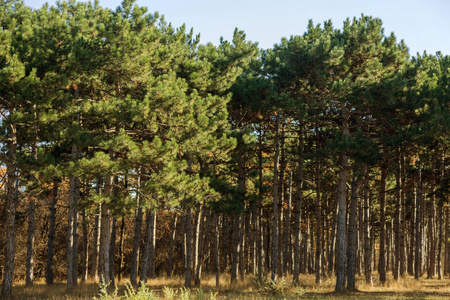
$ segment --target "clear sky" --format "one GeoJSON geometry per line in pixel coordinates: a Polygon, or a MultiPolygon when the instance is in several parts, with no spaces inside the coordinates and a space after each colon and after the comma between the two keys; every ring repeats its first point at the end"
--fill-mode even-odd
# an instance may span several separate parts
{"type": "MultiPolygon", "coordinates": [[[[137,0],[137,5],[148,7],[150,12],[157,11],[165,16],[166,20],[177,28],[184,23],[188,29],[193,27],[195,33],[201,33],[201,43],[211,42],[217,44],[221,36],[230,41],[235,27],[245,31],[248,40],[259,42],[260,48],[270,48],[283,37],[288,37],[292,35],[301,35],[305,32],[309,19],[313,20],[315,24],[331,19],[335,28],[342,28],[343,21],[348,17],[359,17],[363,14],[380,18],[383,22],[386,36],[393,31],[398,39],[403,39],[410,50],[410,54],[415,56],[417,52],[433,54],[440,50],[444,55],[450,55],[450,0],[444,0],[310,0],[306,1],[298,0],[137,0]]],[[[100,0],[100,5],[114,9],[120,5],[121,0],[100,0]]],[[[25,0],[25,4],[35,8],[41,7],[45,0],[25,0]]],[[[53,5],[56,1],[50,0],[49,4],[53,5]]]]}

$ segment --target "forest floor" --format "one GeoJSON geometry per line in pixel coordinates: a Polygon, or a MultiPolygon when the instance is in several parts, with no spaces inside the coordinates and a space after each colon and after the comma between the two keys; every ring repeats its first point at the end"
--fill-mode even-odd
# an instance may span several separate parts
{"type": "MultiPolygon", "coordinates": [[[[220,288],[215,289],[215,276],[206,276],[201,288],[196,287],[192,289],[191,299],[328,299],[450,299],[450,279],[447,277],[442,280],[422,278],[418,281],[410,276],[402,278],[399,282],[395,282],[389,273],[388,280],[385,286],[380,285],[377,278],[378,274],[374,273],[374,286],[366,285],[362,276],[357,278],[357,292],[349,292],[342,294],[334,294],[335,277],[323,279],[320,286],[315,284],[315,275],[300,275],[300,285],[296,287],[290,283],[290,279],[280,280],[275,286],[268,284],[268,280],[260,280],[250,275],[243,281],[230,285],[228,276],[222,275],[220,288]]],[[[92,299],[97,295],[99,288],[97,283],[91,282],[80,284],[76,287],[73,293],[67,294],[66,285],[63,281],[47,287],[44,282],[36,282],[33,287],[25,287],[24,283],[18,281],[13,287],[12,299],[60,299],[73,300],[92,299]]],[[[162,278],[148,280],[147,288],[155,294],[154,299],[189,299],[182,288],[184,281],[182,277],[174,277],[170,279],[162,278]],[[172,298],[173,294],[177,292],[177,297],[172,298]]],[[[120,299],[125,294],[127,279],[118,284],[117,297],[110,297],[107,299],[120,299]]],[[[147,296],[138,299],[153,299],[147,296]]]]}

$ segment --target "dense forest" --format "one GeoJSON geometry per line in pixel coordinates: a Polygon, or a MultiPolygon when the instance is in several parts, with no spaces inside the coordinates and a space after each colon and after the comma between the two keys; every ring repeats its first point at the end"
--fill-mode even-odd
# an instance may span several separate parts
{"type": "Polygon", "coordinates": [[[355,276],[360,273],[370,285],[375,275],[383,284],[389,271],[397,281],[407,274],[420,278],[442,278],[450,273],[449,199],[450,189],[450,58],[439,53],[410,55],[404,42],[384,33],[381,19],[365,16],[346,20],[339,29],[329,21],[317,26],[311,20],[304,34],[283,39],[271,49],[259,49],[257,43],[247,41],[244,32],[235,29],[232,41],[221,39],[218,45],[200,43],[200,38],[184,28],[174,28],[162,17],[126,0],[115,11],[100,7],[98,2],[64,2],[34,10],[15,0],[0,3],[0,229],[0,271],[3,298],[10,295],[15,280],[25,280],[27,286],[39,279],[49,284],[65,280],[68,291],[91,278],[113,286],[124,277],[135,286],[157,276],[184,276],[186,288],[201,284],[202,273],[216,274],[216,285],[220,285],[219,274],[228,274],[231,282],[242,280],[249,274],[298,282],[300,273],[314,273],[318,285],[324,277],[336,276],[336,291],[355,290],[355,276]]]}

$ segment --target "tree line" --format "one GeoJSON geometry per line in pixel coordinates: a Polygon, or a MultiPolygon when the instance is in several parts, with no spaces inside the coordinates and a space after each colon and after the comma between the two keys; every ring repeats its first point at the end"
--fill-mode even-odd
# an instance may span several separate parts
{"type": "Polygon", "coordinates": [[[174,28],[164,18],[126,0],[115,10],[103,8],[96,2],[62,2],[34,10],[15,0],[0,5],[0,99],[1,223],[6,235],[0,238],[2,297],[10,296],[14,279],[25,278],[27,286],[40,276],[50,285],[56,280],[66,280],[68,292],[90,276],[113,288],[117,278],[129,277],[132,286],[158,276],[184,275],[186,287],[201,284],[202,272],[215,273],[218,286],[220,273],[229,273],[231,282],[244,279],[246,274],[269,275],[273,283],[283,277],[298,283],[300,273],[314,273],[318,284],[323,277],[336,276],[336,291],[355,290],[355,274],[362,274],[369,285],[376,269],[381,283],[386,283],[386,273],[392,270],[394,281],[406,275],[440,277],[450,273],[449,200],[450,58],[439,53],[410,56],[407,46],[392,34],[386,36],[380,19],[366,16],[346,20],[339,30],[329,20],[316,26],[311,20],[304,34],[283,39],[271,49],[258,49],[258,44],[246,40],[245,33],[236,29],[231,42],[221,39],[218,45],[200,43],[200,37],[184,27],[174,28]],[[25,266],[17,273],[17,260],[25,266]]]}

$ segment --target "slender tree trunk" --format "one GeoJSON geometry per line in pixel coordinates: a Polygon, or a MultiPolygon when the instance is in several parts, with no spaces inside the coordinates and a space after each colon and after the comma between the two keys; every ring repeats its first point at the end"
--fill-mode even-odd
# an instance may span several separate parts
{"type": "Polygon", "coordinates": [[[216,283],[216,287],[217,289],[220,285],[220,273],[219,254],[219,215],[216,213],[214,213],[214,230],[215,236],[214,241],[215,239],[214,259],[214,264],[216,283]]]}
{"type": "Polygon", "coordinates": [[[370,191],[369,180],[369,169],[367,168],[366,170],[364,184],[364,268],[365,280],[368,285],[373,285],[372,276],[372,265],[371,236],[370,231],[374,229],[369,227],[370,222],[369,218],[371,213],[371,208],[369,205],[369,195],[370,191]]]}
{"type": "Polygon", "coordinates": [[[406,270],[407,255],[406,242],[406,211],[405,188],[405,182],[406,178],[405,171],[405,162],[404,155],[405,154],[401,153],[400,161],[400,165],[401,193],[401,202],[400,225],[400,276],[405,276],[406,270]]]}
{"type": "Polygon", "coordinates": [[[176,235],[176,229],[178,216],[177,212],[174,212],[173,215],[172,227],[170,239],[169,249],[169,253],[167,269],[167,276],[169,279],[172,275],[173,267],[173,253],[176,235]]]}
{"type": "Polygon", "coordinates": [[[98,207],[94,219],[94,224],[93,245],[92,259],[91,272],[91,276],[94,280],[98,280],[99,264],[100,242],[100,232],[101,222],[100,215],[101,213],[98,207]]]}
{"type": "Polygon", "coordinates": [[[195,211],[194,211],[193,215],[195,219],[194,220],[193,247],[194,247],[193,251],[193,266],[192,270],[194,279],[194,284],[195,282],[196,274],[198,262],[198,254],[200,235],[200,228],[202,212],[200,208],[196,216],[195,215],[195,211]]]}
{"type": "Polygon", "coordinates": [[[203,234],[205,231],[205,221],[206,213],[204,205],[199,212],[199,225],[198,240],[199,238],[198,245],[198,256],[197,260],[198,262],[196,268],[195,276],[195,280],[194,281],[197,286],[201,285],[203,257],[203,244],[204,238],[203,234]]]}
{"type": "Polygon", "coordinates": [[[297,285],[299,282],[300,266],[301,256],[300,258],[301,236],[301,205],[303,194],[303,154],[304,150],[303,127],[303,123],[301,119],[299,123],[298,138],[298,173],[297,188],[296,199],[294,207],[294,251],[293,282],[297,285]]]}
{"type": "MultiPolygon", "coordinates": [[[[77,257],[78,259],[77,250],[77,226],[78,213],[77,206],[78,202],[80,193],[80,182],[78,178],[73,175],[70,179],[69,201],[68,222],[67,251],[67,289],[70,293],[72,291],[77,282],[77,257]]],[[[74,144],[72,147],[72,159],[75,160],[79,158],[79,150],[78,146],[74,144]]]]}
{"type": "MultiPolygon", "coordinates": [[[[427,279],[431,279],[435,276],[436,260],[436,245],[435,222],[436,218],[435,203],[435,185],[436,181],[434,178],[431,183],[431,194],[429,198],[428,205],[428,238],[430,247],[428,254],[428,260],[429,264],[427,274],[427,279]]],[[[432,173],[436,179],[437,175],[435,169],[436,161],[434,157],[432,164],[432,173]]]]}
{"type": "Polygon", "coordinates": [[[357,242],[357,206],[359,189],[364,181],[364,176],[366,172],[366,167],[364,166],[359,170],[359,174],[354,174],[353,177],[350,206],[349,222],[348,231],[348,265],[347,284],[347,288],[351,291],[356,290],[355,282],[356,266],[357,242]]]}
{"type": "MultiPolygon", "coordinates": [[[[223,215],[223,227],[222,225],[223,231],[223,250],[222,250],[224,258],[224,271],[227,272],[228,270],[229,258],[228,260],[229,254],[229,245],[228,247],[229,241],[229,229],[231,226],[230,221],[229,223],[228,216],[224,214],[223,215]]],[[[232,273],[231,271],[231,276],[233,276],[232,273]]]]}
{"type": "Polygon", "coordinates": [[[53,184],[50,205],[50,219],[49,223],[48,242],[47,258],[46,279],[46,285],[50,285],[54,283],[53,261],[54,259],[54,245],[56,218],[56,208],[58,192],[58,180],[53,178],[53,184]]]}
{"type": "Polygon", "coordinates": [[[258,151],[258,172],[259,188],[258,192],[259,200],[258,198],[257,219],[257,225],[254,225],[257,227],[256,242],[256,248],[257,268],[260,279],[264,271],[263,269],[265,258],[265,253],[263,245],[263,228],[262,219],[263,211],[262,207],[263,193],[263,168],[262,145],[262,122],[259,127],[258,144],[259,144],[258,151]]]}
{"type": "Polygon", "coordinates": [[[321,160],[319,157],[316,166],[316,238],[315,261],[315,270],[316,276],[315,283],[321,285],[321,259],[322,261],[321,252],[321,195],[321,160]]]}
{"type": "Polygon", "coordinates": [[[36,200],[33,196],[29,201],[28,206],[28,226],[27,249],[26,272],[26,286],[32,286],[34,279],[34,261],[35,235],[36,225],[35,218],[36,200]]]}
{"type": "Polygon", "coordinates": [[[384,285],[386,281],[386,254],[385,250],[387,238],[386,240],[386,220],[385,216],[386,210],[386,187],[387,169],[387,165],[384,161],[381,166],[381,171],[380,194],[380,242],[379,261],[378,268],[379,272],[379,276],[380,282],[384,285]]]}
{"type": "Polygon", "coordinates": [[[421,194],[421,163],[419,160],[418,165],[418,177],[417,190],[414,191],[414,197],[416,205],[416,218],[415,225],[416,223],[415,234],[416,238],[415,249],[415,256],[414,273],[415,279],[419,279],[421,271],[421,255],[422,239],[421,226],[422,228],[421,221],[421,209],[422,205],[421,194]]]}
{"type": "MultiPolygon", "coordinates": [[[[336,260],[337,264],[337,277],[335,290],[338,292],[344,292],[346,279],[345,276],[347,256],[346,255],[346,227],[347,193],[346,189],[348,168],[348,159],[347,154],[343,153],[341,155],[339,178],[337,192],[337,200],[339,209],[337,219],[337,256],[336,260]]],[[[343,101],[341,105],[342,119],[342,133],[344,139],[348,139],[349,134],[348,113],[348,109],[343,101]]]]}
{"type": "Polygon", "coordinates": [[[120,244],[119,251],[119,262],[120,260],[118,271],[118,281],[121,282],[123,273],[124,259],[124,232],[125,222],[125,218],[122,216],[120,231],[120,239],[119,246],[120,244]]]}
{"type": "Polygon", "coordinates": [[[245,276],[247,265],[246,254],[248,251],[248,243],[246,243],[246,242],[248,235],[248,224],[249,216],[248,211],[244,211],[244,213],[241,218],[240,235],[240,250],[241,250],[239,254],[239,266],[240,280],[243,281],[245,280],[245,276]]]}
{"type": "Polygon", "coordinates": [[[153,217],[151,227],[151,235],[150,244],[151,242],[150,253],[149,262],[148,277],[152,279],[157,277],[156,276],[156,237],[157,217],[157,213],[156,210],[153,214],[153,217]]]}
{"type": "Polygon", "coordinates": [[[14,276],[15,241],[15,218],[17,199],[17,189],[18,187],[16,170],[17,166],[16,158],[17,138],[16,126],[13,124],[9,124],[9,131],[10,135],[9,144],[8,162],[6,163],[7,167],[7,190],[5,208],[6,206],[6,226],[5,253],[5,260],[1,297],[6,298],[10,296],[12,289],[12,284],[14,276]]]}
{"type": "Polygon", "coordinates": [[[410,242],[409,257],[410,262],[408,265],[408,273],[413,276],[414,276],[414,264],[415,266],[414,259],[414,255],[416,247],[415,246],[416,241],[414,240],[417,238],[415,229],[416,227],[415,221],[417,220],[417,201],[416,197],[415,188],[413,188],[414,192],[412,193],[413,197],[411,213],[410,222],[410,237],[409,244],[410,242]]]}
{"type": "Polygon", "coordinates": [[[136,208],[135,215],[134,231],[133,244],[131,256],[130,275],[130,281],[133,286],[137,287],[137,281],[139,261],[139,254],[141,238],[142,227],[143,213],[141,205],[141,199],[140,190],[143,178],[142,177],[144,172],[141,167],[139,176],[137,178],[136,208]]]}
{"type": "Polygon", "coordinates": [[[213,265],[212,261],[211,248],[211,229],[210,231],[211,225],[212,215],[210,209],[207,209],[205,213],[205,227],[204,232],[205,236],[204,241],[205,252],[204,250],[205,272],[208,274],[213,273],[211,272],[211,268],[213,265]]]}
{"type": "Polygon", "coordinates": [[[150,272],[150,268],[152,267],[151,256],[152,256],[153,240],[153,233],[155,217],[155,213],[150,210],[147,210],[146,215],[146,223],[144,248],[144,252],[142,258],[141,264],[140,283],[144,285],[147,283],[147,279],[150,272]]]}
{"type": "MultiPolygon", "coordinates": [[[[100,256],[99,254],[100,262],[100,281],[102,285],[106,286],[106,291],[109,292],[108,286],[110,282],[110,274],[109,269],[110,263],[109,259],[110,249],[110,239],[111,235],[110,230],[110,210],[107,203],[101,203],[101,216],[100,239],[100,256]]],[[[107,175],[105,181],[104,193],[106,197],[110,196],[112,191],[113,175],[107,175]]]]}
{"type": "Polygon", "coordinates": [[[81,282],[86,282],[88,278],[88,226],[86,218],[86,211],[84,207],[82,210],[82,230],[83,234],[82,247],[82,262],[81,260],[82,269],[81,282]]]}
{"type": "Polygon", "coordinates": [[[337,201],[333,201],[332,210],[333,208],[332,221],[331,233],[330,244],[329,259],[328,264],[329,268],[328,271],[329,275],[333,274],[335,269],[335,259],[334,261],[335,255],[337,258],[337,252],[335,248],[336,240],[337,217],[338,211],[338,203],[337,201]]]}
{"type": "Polygon", "coordinates": [[[291,267],[289,263],[290,251],[289,252],[291,242],[290,237],[291,237],[290,224],[290,220],[292,201],[292,177],[293,173],[292,168],[292,164],[291,162],[289,163],[290,167],[288,185],[287,206],[285,215],[286,215],[285,219],[284,246],[284,254],[283,256],[284,260],[283,262],[284,266],[283,271],[284,269],[284,274],[285,276],[292,271],[291,270],[290,266],[291,267]]]}
{"type": "Polygon", "coordinates": [[[233,228],[233,252],[232,256],[231,277],[231,284],[235,283],[238,277],[238,264],[240,249],[240,228],[241,220],[240,222],[241,215],[237,213],[234,217],[233,228]]]}
{"type": "Polygon", "coordinates": [[[193,221],[192,212],[191,208],[188,208],[186,214],[186,257],[185,280],[185,287],[187,288],[191,288],[192,278],[193,255],[193,221]]]}
{"type": "Polygon", "coordinates": [[[395,217],[395,222],[394,226],[395,230],[395,252],[393,264],[393,277],[395,281],[398,281],[400,276],[400,253],[401,255],[400,246],[400,235],[401,227],[400,229],[401,217],[401,189],[402,185],[401,176],[401,167],[400,154],[397,158],[396,181],[396,194],[395,217]]]}
{"type": "Polygon", "coordinates": [[[449,273],[449,266],[450,266],[449,262],[450,258],[450,252],[449,254],[450,249],[449,234],[449,206],[445,206],[445,240],[444,247],[445,245],[444,261],[444,275],[448,275],[449,273]]]}
{"type": "Polygon", "coordinates": [[[109,259],[109,277],[111,284],[111,290],[114,290],[116,286],[115,285],[115,274],[114,270],[115,252],[116,237],[117,227],[117,218],[113,217],[111,226],[111,230],[109,259]]]}
{"type": "Polygon", "coordinates": [[[271,280],[276,283],[277,280],[278,258],[278,233],[279,227],[278,204],[278,167],[280,156],[280,138],[279,136],[280,118],[277,112],[276,118],[275,133],[275,150],[273,178],[273,233],[272,237],[273,241],[272,245],[272,259],[271,280]]]}

